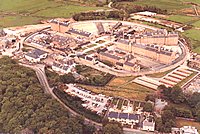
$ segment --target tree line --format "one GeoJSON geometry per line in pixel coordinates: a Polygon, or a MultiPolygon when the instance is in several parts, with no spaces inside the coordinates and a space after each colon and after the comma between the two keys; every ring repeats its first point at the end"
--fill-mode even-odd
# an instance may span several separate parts
{"type": "Polygon", "coordinates": [[[0,63],[0,133],[28,133],[26,132],[33,133],[49,133],[63,134],[61,133],[70,134],[92,134],[94,131],[94,129],[91,129],[91,126],[87,126],[83,124],[83,119],[78,117],[72,117],[67,110],[66,110],[54,99],[49,95],[44,93],[43,89],[41,87],[34,71],[28,68],[19,65],[16,61],[11,59],[7,57],[0,58],[1,65],[0,63]]]}
{"type": "Polygon", "coordinates": [[[98,11],[100,12],[94,11],[84,12],[78,13],[74,15],[73,14],[73,19],[77,21],[93,20],[101,20],[110,19],[114,19],[123,20],[123,18],[127,18],[130,16],[124,12],[120,10],[114,10],[112,11],[98,11]]]}

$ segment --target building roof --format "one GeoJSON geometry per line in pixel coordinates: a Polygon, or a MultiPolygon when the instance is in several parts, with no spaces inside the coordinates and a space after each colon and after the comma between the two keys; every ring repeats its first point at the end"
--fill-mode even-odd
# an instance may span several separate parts
{"type": "Polygon", "coordinates": [[[69,32],[83,36],[89,37],[91,34],[91,33],[84,31],[83,31],[76,29],[72,29],[74,28],[70,29],[69,29],[68,33],[69,32]]]}
{"type": "Polygon", "coordinates": [[[32,51],[27,53],[26,55],[33,58],[37,59],[38,58],[42,55],[48,53],[44,51],[39,49],[35,49],[33,50],[32,51]]]}
{"type": "Polygon", "coordinates": [[[86,60],[92,61],[94,59],[91,57],[86,56],[86,60]]]}
{"type": "Polygon", "coordinates": [[[128,62],[123,63],[128,66],[132,67],[136,64],[126,61],[128,62]]]}
{"type": "Polygon", "coordinates": [[[97,22],[96,25],[96,26],[98,30],[98,34],[106,33],[105,32],[102,22],[101,24],[101,22],[97,22]]]}
{"type": "Polygon", "coordinates": [[[139,115],[137,114],[129,114],[129,119],[132,120],[139,120],[139,115]]]}
{"type": "Polygon", "coordinates": [[[119,118],[122,119],[128,119],[129,118],[128,113],[119,113],[119,118]]]}
{"type": "Polygon", "coordinates": [[[151,127],[155,127],[155,122],[149,122],[148,120],[144,120],[143,123],[143,127],[146,126],[151,127]]]}
{"type": "Polygon", "coordinates": [[[119,116],[118,112],[109,112],[108,117],[113,118],[118,118],[118,114],[119,116]]]}
{"type": "Polygon", "coordinates": [[[130,41],[129,40],[119,39],[116,41],[123,44],[125,44],[129,45],[130,41]]]}
{"type": "Polygon", "coordinates": [[[119,28],[122,24],[121,22],[117,22],[113,27],[113,29],[115,29],[119,28]]]}

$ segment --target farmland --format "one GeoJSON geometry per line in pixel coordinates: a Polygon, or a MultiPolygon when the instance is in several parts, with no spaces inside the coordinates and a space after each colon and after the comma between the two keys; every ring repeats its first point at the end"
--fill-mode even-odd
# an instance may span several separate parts
{"type": "Polygon", "coordinates": [[[185,4],[180,1],[182,0],[174,0],[176,1],[170,0],[159,0],[159,2],[156,0],[147,0],[149,1],[143,0],[138,1],[134,2],[134,4],[141,5],[155,6],[159,8],[164,9],[171,11],[178,10],[186,8],[188,8],[191,6],[186,4],[185,4]]]}
{"type": "Polygon", "coordinates": [[[30,1],[24,0],[1,0],[0,5],[0,19],[1,17],[0,27],[20,26],[28,24],[34,24],[38,23],[42,20],[48,19],[56,17],[71,17],[73,14],[84,11],[88,11],[101,9],[105,9],[106,8],[92,6],[78,3],[76,2],[60,2],[45,0],[28,0],[30,1]]]}

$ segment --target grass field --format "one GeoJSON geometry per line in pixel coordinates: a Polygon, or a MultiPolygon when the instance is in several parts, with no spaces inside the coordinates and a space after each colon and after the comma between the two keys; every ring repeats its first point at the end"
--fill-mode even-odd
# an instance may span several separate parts
{"type": "Polygon", "coordinates": [[[199,132],[200,130],[200,123],[198,122],[190,121],[179,119],[176,120],[177,127],[190,126],[192,126],[198,129],[199,132]]]}
{"type": "Polygon", "coordinates": [[[200,4],[200,0],[181,0],[179,1],[186,2],[191,2],[195,3],[200,4]]]}
{"type": "Polygon", "coordinates": [[[0,17],[1,21],[0,23],[0,27],[19,26],[27,24],[33,24],[38,23],[42,20],[48,19],[56,17],[71,17],[73,14],[84,11],[88,11],[102,9],[106,9],[102,7],[87,6],[84,4],[85,5],[80,5],[80,3],[74,2],[65,2],[45,0],[1,0],[0,3],[0,17]]]}
{"type": "Polygon", "coordinates": [[[185,30],[184,35],[190,39],[193,51],[200,54],[200,40],[199,36],[200,34],[200,30],[192,29],[186,31],[185,30]]]}
{"type": "Polygon", "coordinates": [[[191,24],[196,27],[200,28],[200,20],[198,21],[196,21],[195,23],[191,24]]]}
{"type": "Polygon", "coordinates": [[[156,92],[152,90],[143,86],[139,85],[135,83],[124,84],[126,83],[134,78],[135,77],[118,77],[109,82],[106,86],[102,87],[98,87],[92,86],[80,85],[83,87],[87,89],[97,93],[101,93],[106,95],[116,97],[116,96],[123,97],[129,99],[134,99],[144,101],[145,98],[147,94],[150,94],[156,92]]]}
{"type": "Polygon", "coordinates": [[[134,3],[138,5],[142,5],[155,6],[159,8],[169,10],[169,11],[178,10],[191,7],[191,5],[185,4],[182,2],[180,1],[182,0],[158,0],[160,1],[156,0],[147,0],[149,1],[145,0],[141,0],[134,2],[134,3]]]}
{"type": "Polygon", "coordinates": [[[200,18],[190,16],[180,15],[170,15],[168,19],[172,21],[183,23],[185,24],[186,23],[197,20],[200,18]]]}

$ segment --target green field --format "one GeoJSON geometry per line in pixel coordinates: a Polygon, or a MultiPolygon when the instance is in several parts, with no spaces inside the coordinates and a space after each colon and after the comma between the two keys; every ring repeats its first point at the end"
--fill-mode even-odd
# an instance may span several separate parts
{"type": "Polygon", "coordinates": [[[87,6],[76,2],[59,2],[52,0],[0,0],[0,17],[1,21],[0,23],[0,27],[19,26],[27,24],[34,24],[38,23],[42,20],[48,19],[56,17],[71,17],[73,14],[84,11],[88,11],[102,9],[106,9],[102,7],[87,6]]]}
{"type": "Polygon", "coordinates": [[[183,23],[188,23],[199,19],[200,18],[190,16],[180,15],[170,15],[168,19],[172,21],[183,23]]]}
{"type": "Polygon", "coordinates": [[[190,39],[190,42],[192,46],[193,51],[200,54],[200,40],[199,36],[200,34],[200,30],[192,29],[186,31],[185,30],[184,35],[190,39]]]}
{"type": "Polygon", "coordinates": [[[145,0],[141,0],[134,2],[134,3],[138,5],[142,5],[155,6],[162,9],[165,9],[170,11],[183,9],[185,8],[189,8],[190,6],[191,5],[185,4],[182,2],[180,1],[182,0],[147,0],[149,1],[145,0]]]}
{"type": "Polygon", "coordinates": [[[191,24],[196,27],[200,28],[200,20],[198,21],[196,21],[195,23],[191,24]]]}

